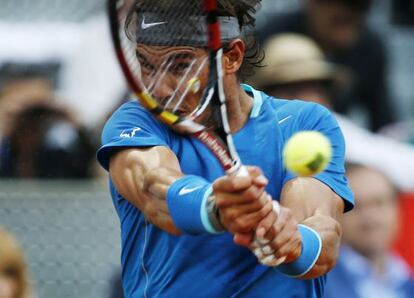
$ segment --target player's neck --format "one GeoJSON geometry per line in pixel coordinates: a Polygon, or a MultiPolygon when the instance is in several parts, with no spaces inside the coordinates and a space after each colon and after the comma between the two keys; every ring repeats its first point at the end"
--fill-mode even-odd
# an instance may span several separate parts
{"type": "Polygon", "coordinates": [[[230,128],[232,133],[235,133],[241,129],[245,125],[249,118],[251,110],[253,106],[253,101],[251,97],[240,87],[238,87],[228,93],[227,97],[227,101],[228,117],[230,128]]]}

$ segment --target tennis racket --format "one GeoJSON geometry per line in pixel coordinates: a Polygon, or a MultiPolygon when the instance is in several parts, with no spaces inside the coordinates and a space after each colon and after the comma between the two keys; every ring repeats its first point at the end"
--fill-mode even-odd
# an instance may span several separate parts
{"type": "Polygon", "coordinates": [[[217,0],[108,0],[108,9],[112,39],[119,62],[130,87],[143,106],[162,122],[181,134],[189,134],[198,139],[208,147],[229,175],[247,175],[247,170],[241,163],[233,142],[228,121],[221,60],[223,53],[223,44],[240,36],[240,31],[236,17],[218,17],[217,0]]]}
{"type": "MultiPolygon", "coordinates": [[[[234,145],[229,126],[223,82],[222,64],[223,48],[227,43],[241,35],[237,18],[219,16],[217,0],[108,0],[108,12],[112,37],[117,57],[130,87],[142,105],[161,121],[177,132],[193,136],[206,145],[221,164],[227,175],[247,176],[248,172],[241,162],[234,145]]],[[[263,246],[255,240],[254,248],[260,248],[263,246]]]]}

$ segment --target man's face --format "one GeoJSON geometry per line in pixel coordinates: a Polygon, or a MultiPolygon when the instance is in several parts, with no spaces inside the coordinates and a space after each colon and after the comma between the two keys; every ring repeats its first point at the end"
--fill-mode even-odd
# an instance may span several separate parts
{"type": "MultiPolygon", "coordinates": [[[[208,56],[207,51],[203,49],[183,46],[178,47],[155,46],[151,46],[139,44],[137,47],[137,56],[141,66],[142,79],[150,94],[167,110],[172,111],[177,114],[188,115],[198,106],[202,95],[202,91],[205,89],[208,79],[208,56]]],[[[197,120],[203,122],[203,118],[197,120]]]]}
{"type": "Polygon", "coordinates": [[[351,8],[341,3],[334,1],[328,1],[312,0],[309,2],[308,13],[311,28],[311,32],[324,49],[328,51],[332,51],[346,49],[352,46],[356,42],[359,37],[364,17],[364,13],[351,8]]]}
{"type": "Polygon", "coordinates": [[[397,209],[396,196],[392,186],[386,178],[379,173],[373,170],[365,168],[358,168],[350,171],[349,176],[350,187],[354,191],[356,204],[354,210],[344,215],[343,222],[343,231],[344,241],[360,253],[368,257],[384,253],[389,250],[396,234],[398,213],[397,209]]]}

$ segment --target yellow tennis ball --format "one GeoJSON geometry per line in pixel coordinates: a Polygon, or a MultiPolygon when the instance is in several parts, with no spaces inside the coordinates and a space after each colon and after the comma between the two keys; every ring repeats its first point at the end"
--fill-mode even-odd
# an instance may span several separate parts
{"type": "Polygon", "coordinates": [[[284,148],[283,155],[285,166],[288,170],[299,176],[313,176],[323,171],[331,160],[332,154],[332,147],[328,138],[321,133],[316,131],[303,131],[295,134],[289,139],[284,148]]]}
{"type": "Polygon", "coordinates": [[[201,87],[201,83],[199,78],[197,77],[193,77],[187,82],[188,86],[189,89],[190,87],[190,91],[195,94],[199,91],[201,87]]]}

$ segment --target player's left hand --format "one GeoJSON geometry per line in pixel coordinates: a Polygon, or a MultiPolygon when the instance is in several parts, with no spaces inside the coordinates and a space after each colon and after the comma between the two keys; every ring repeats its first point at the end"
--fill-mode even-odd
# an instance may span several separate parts
{"type": "Polygon", "coordinates": [[[302,242],[301,236],[298,230],[298,223],[293,216],[291,211],[287,208],[280,206],[277,201],[273,201],[273,212],[269,213],[258,225],[256,230],[254,236],[247,237],[246,235],[238,235],[235,238],[235,242],[240,245],[248,246],[253,252],[262,264],[270,266],[276,266],[282,263],[288,263],[294,261],[300,256],[302,247],[301,240],[302,242]]]}

